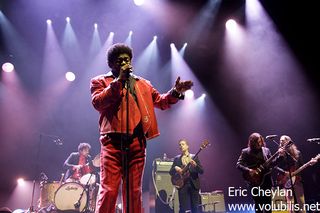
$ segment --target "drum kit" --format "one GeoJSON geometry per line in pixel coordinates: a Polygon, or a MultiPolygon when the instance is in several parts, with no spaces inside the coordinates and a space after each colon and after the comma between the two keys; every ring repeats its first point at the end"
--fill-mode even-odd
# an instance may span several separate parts
{"type": "MultiPolygon", "coordinates": [[[[90,213],[95,211],[96,199],[98,194],[99,186],[96,175],[92,173],[89,173],[82,176],[78,182],[68,182],[56,181],[50,182],[44,181],[40,182],[40,195],[39,204],[40,212],[56,212],[57,210],[64,211],[69,211],[86,212],[90,213]]],[[[93,160],[92,162],[95,167],[100,167],[100,154],[98,154],[93,160]]]]}

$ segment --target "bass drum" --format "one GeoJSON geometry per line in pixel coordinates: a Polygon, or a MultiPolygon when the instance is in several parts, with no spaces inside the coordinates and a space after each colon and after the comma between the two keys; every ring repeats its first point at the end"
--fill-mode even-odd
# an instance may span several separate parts
{"type": "Polygon", "coordinates": [[[57,191],[61,184],[59,181],[55,181],[51,182],[41,182],[40,185],[40,193],[39,208],[45,207],[49,206],[49,205],[54,203],[54,196],[56,191],[57,191]]]}
{"type": "Polygon", "coordinates": [[[58,190],[56,191],[54,199],[54,203],[57,209],[62,211],[67,210],[73,210],[77,211],[82,212],[85,210],[87,203],[87,195],[82,185],[79,184],[74,182],[70,182],[64,184],[60,186],[58,190]],[[78,210],[75,206],[78,202],[80,198],[79,206],[78,210]],[[82,198],[81,196],[82,193],[82,198]]]}

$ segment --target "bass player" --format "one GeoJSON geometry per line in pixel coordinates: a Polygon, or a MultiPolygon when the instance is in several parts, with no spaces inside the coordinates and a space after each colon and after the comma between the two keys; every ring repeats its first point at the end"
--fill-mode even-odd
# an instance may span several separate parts
{"type": "Polygon", "coordinates": [[[200,189],[200,185],[199,174],[203,174],[204,171],[198,158],[193,158],[195,155],[189,153],[189,145],[187,140],[182,139],[178,141],[181,154],[175,157],[171,168],[169,173],[172,177],[178,175],[180,175],[184,183],[178,187],[179,203],[179,213],[184,213],[189,209],[193,213],[201,212],[199,210],[201,202],[200,197],[199,191],[200,189]]]}
{"type": "MultiPolygon", "coordinates": [[[[285,171],[285,173],[279,173],[277,177],[277,184],[279,187],[291,190],[293,189],[294,194],[290,193],[286,193],[287,204],[288,203],[294,204],[292,203],[298,204],[297,208],[300,208],[299,212],[305,213],[306,211],[302,208],[305,202],[303,184],[301,172],[304,168],[314,165],[318,161],[319,155],[311,160],[305,164],[303,164],[303,159],[301,153],[295,144],[291,145],[284,156],[284,160],[279,163],[279,167],[285,171]]],[[[289,141],[292,141],[290,137],[286,135],[281,135],[279,146],[281,146],[289,141]]],[[[295,212],[291,210],[290,212],[295,212]]]]}

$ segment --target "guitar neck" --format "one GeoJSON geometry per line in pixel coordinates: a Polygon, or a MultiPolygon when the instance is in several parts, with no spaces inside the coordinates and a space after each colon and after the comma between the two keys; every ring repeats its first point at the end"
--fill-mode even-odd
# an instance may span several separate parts
{"type": "MultiPolygon", "coordinates": [[[[188,170],[190,166],[190,162],[183,168],[182,173],[184,173],[188,170]]],[[[192,157],[192,160],[196,158],[201,151],[202,149],[201,147],[196,154],[192,157]]]]}
{"type": "Polygon", "coordinates": [[[309,166],[310,166],[310,161],[306,163],[300,167],[292,173],[292,176],[294,176],[298,174],[302,171],[309,166]]]}
{"type": "Polygon", "coordinates": [[[277,157],[277,156],[279,152],[279,149],[278,151],[269,158],[268,158],[264,164],[263,163],[263,167],[265,167],[269,166],[269,165],[274,158],[277,157]]]}

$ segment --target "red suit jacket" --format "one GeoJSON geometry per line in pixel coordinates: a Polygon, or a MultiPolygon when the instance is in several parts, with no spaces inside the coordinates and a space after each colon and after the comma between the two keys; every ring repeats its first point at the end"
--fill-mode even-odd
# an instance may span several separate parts
{"type": "MultiPolygon", "coordinates": [[[[99,123],[100,129],[100,134],[103,135],[109,133],[126,133],[126,114],[127,116],[126,107],[126,89],[123,88],[122,82],[115,80],[115,78],[110,71],[109,73],[95,77],[91,81],[91,89],[92,103],[95,109],[99,111],[100,115],[99,123]]],[[[144,134],[148,140],[149,139],[156,137],[160,134],[158,128],[154,107],[164,110],[170,108],[170,105],[175,104],[179,99],[173,95],[173,89],[164,94],[160,94],[151,84],[149,81],[138,76],[132,75],[134,82],[135,97],[129,92],[129,133],[132,134],[135,127],[141,122],[144,134]]]]}

